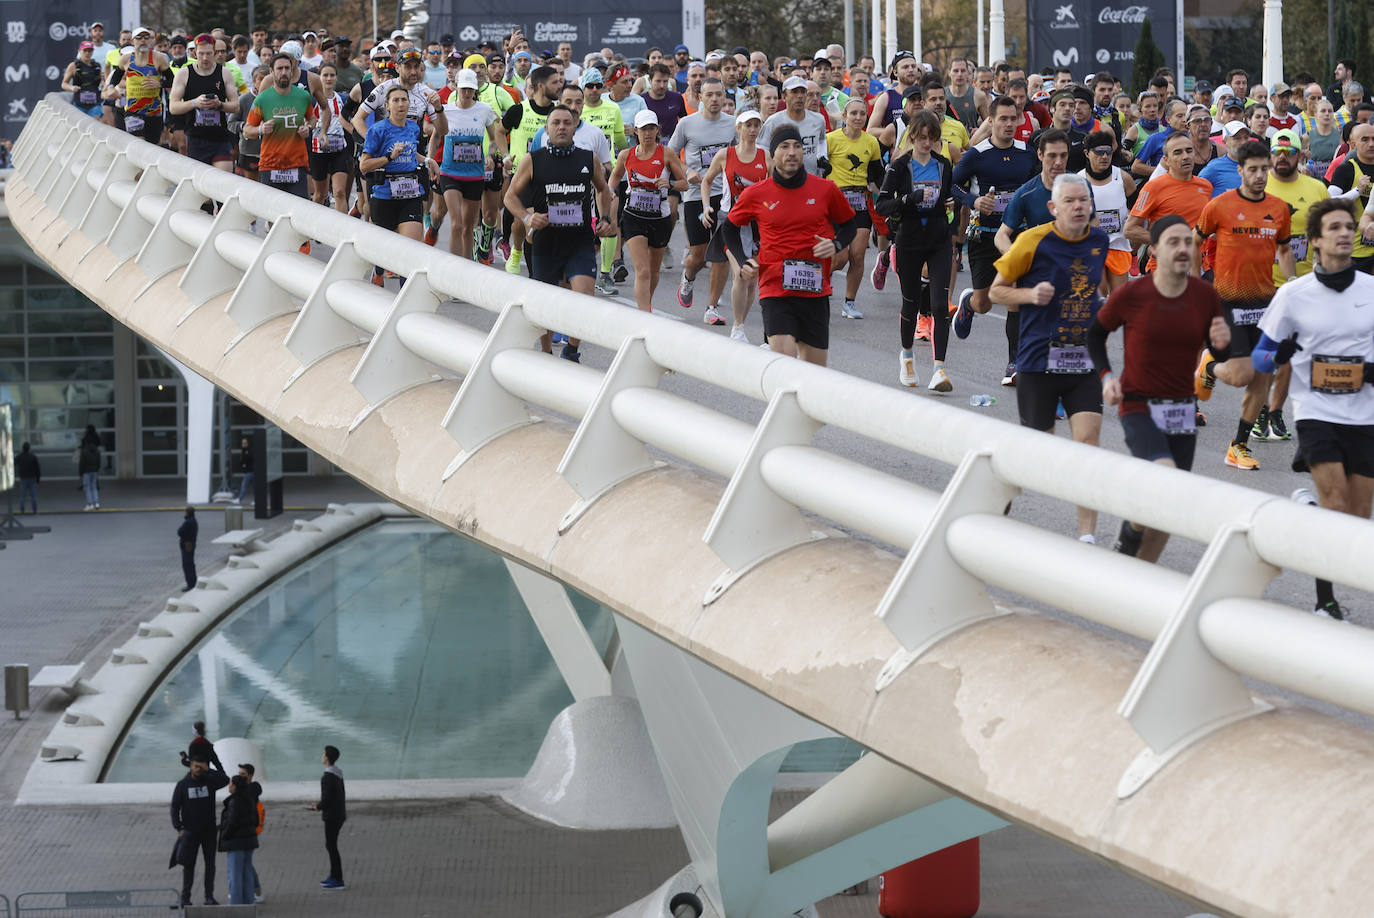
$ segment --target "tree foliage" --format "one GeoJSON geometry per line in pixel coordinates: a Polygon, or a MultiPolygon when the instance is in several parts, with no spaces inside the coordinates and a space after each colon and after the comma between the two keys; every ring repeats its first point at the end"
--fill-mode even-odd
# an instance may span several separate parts
{"type": "Polygon", "coordinates": [[[1151,21],[1147,18],[1143,23],[1140,34],[1134,49],[1134,61],[1131,84],[1137,93],[1146,89],[1154,73],[1160,68],[1167,65],[1163,52],[1154,41],[1151,21]]]}

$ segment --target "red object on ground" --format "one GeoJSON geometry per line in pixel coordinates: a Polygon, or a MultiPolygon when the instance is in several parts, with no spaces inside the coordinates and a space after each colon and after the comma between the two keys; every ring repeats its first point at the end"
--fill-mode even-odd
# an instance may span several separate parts
{"type": "Polygon", "coordinates": [[[885,918],[973,918],[978,912],[980,901],[980,856],[979,839],[975,838],[941,850],[883,873],[879,878],[879,914],[885,918]]]}

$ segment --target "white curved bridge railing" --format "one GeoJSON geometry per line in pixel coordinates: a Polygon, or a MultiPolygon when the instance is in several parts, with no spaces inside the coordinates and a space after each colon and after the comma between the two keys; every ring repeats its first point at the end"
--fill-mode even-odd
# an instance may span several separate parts
{"type": "MultiPolygon", "coordinates": [[[[905,557],[874,611],[901,646],[872,681],[875,693],[891,685],[944,638],[998,615],[987,588],[1002,588],[1153,642],[1118,710],[1146,745],[1117,783],[1117,796],[1126,801],[1179,753],[1226,726],[1270,709],[1243,682],[1246,676],[1363,714],[1374,714],[1374,633],[1261,599],[1263,589],[1283,568],[1374,593],[1374,524],[1031,431],[735,342],[689,326],[486,268],[139,141],[84,117],[55,95],[41,103],[16,145],[11,194],[34,195],[89,246],[77,262],[101,248],[140,266],[149,288],[172,275],[190,305],[177,324],[220,296],[240,338],[281,315],[296,315],[284,343],[300,364],[286,387],[333,355],[367,341],[348,379],[366,403],[348,430],[414,388],[448,376],[463,379],[441,422],[451,453],[444,480],[504,435],[535,421],[529,405],[567,415],[578,426],[556,470],[577,495],[557,529],[568,533],[600,500],[656,465],[651,448],[724,477],[728,483],[701,537],[726,569],[700,596],[703,607],[718,602],[743,576],[816,537],[808,513],[896,548],[905,557]],[[1140,562],[1004,516],[1003,508],[1022,488],[1128,519],[1210,546],[1191,576],[1140,562]],[[813,445],[823,426],[958,467],[942,494],[813,445]],[[758,401],[767,407],[756,425],[658,387],[665,373],[680,374],[758,401]],[[607,372],[545,356],[532,346],[544,329],[557,330],[616,352],[607,372]],[[489,333],[436,312],[450,298],[498,315],[489,333]],[[408,279],[397,293],[364,280],[375,263],[408,279]],[[297,251],[306,239],[334,250],[327,262],[297,251]],[[207,198],[220,203],[216,217],[199,209],[207,198]]],[[[26,237],[47,227],[20,225],[26,237]]]]}

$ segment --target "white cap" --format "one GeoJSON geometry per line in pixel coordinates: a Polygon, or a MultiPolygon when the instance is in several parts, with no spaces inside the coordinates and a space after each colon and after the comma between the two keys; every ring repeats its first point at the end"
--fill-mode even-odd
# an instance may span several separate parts
{"type": "Polygon", "coordinates": [[[136,38],[142,35],[152,36],[153,32],[149,28],[142,26],[135,28],[132,34],[132,37],[136,38]]]}
{"type": "Polygon", "coordinates": [[[736,126],[742,125],[745,121],[754,120],[762,122],[762,117],[759,111],[753,109],[749,109],[738,114],[735,119],[736,126]]]}
{"type": "Polygon", "coordinates": [[[806,80],[799,76],[789,76],[784,82],[783,87],[784,93],[798,88],[807,89],[807,84],[806,80]]]}
{"type": "Polygon", "coordinates": [[[369,54],[371,60],[375,60],[381,57],[391,57],[391,48],[386,43],[380,43],[372,48],[369,54]]]}
{"type": "Polygon", "coordinates": [[[306,30],[302,36],[303,38],[307,37],[318,38],[317,32],[306,30]]]}
{"type": "Polygon", "coordinates": [[[651,125],[658,127],[659,123],[658,117],[654,111],[646,109],[636,113],[634,121],[634,128],[639,129],[651,125]]]}
{"type": "Polygon", "coordinates": [[[392,31],[390,38],[394,40],[404,39],[406,36],[403,30],[399,30],[392,31]]]}
{"type": "Polygon", "coordinates": [[[1234,91],[1229,84],[1223,84],[1215,88],[1213,95],[1215,102],[1220,102],[1221,99],[1228,96],[1234,95],[1234,91]]]}
{"type": "Polygon", "coordinates": [[[284,53],[289,55],[296,60],[299,61],[303,54],[303,48],[301,44],[294,40],[283,42],[280,48],[280,53],[284,53]]]}
{"type": "Polygon", "coordinates": [[[475,90],[479,88],[478,80],[475,72],[466,68],[459,71],[457,75],[455,84],[458,89],[467,88],[475,90]]]}
{"type": "Polygon", "coordinates": [[[1226,138],[1231,138],[1241,131],[1249,132],[1249,127],[1241,120],[1227,122],[1223,127],[1223,133],[1226,138]]]}
{"type": "Polygon", "coordinates": [[[822,59],[829,60],[827,52],[825,48],[820,48],[812,56],[813,61],[822,59]]]}

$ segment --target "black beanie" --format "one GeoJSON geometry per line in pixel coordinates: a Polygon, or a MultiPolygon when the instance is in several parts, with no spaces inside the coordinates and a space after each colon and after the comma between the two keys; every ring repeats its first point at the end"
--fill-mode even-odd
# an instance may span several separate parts
{"type": "Polygon", "coordinates": [[[783,125],[774,129],[770,137],[769,150],[770,156],[774,155],[781,144],[788,140],[794,140],[801,144],[802,140],[799,130],[795,127],[791,125],[783,125]]]}

